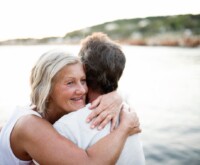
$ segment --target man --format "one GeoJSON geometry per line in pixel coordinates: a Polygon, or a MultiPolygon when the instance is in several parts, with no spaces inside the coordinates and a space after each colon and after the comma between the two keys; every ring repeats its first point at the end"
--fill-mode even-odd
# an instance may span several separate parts
{"type": "MultiPolygon", "coordinates": [[[[88,90],[88,102],[90,103],[99,96],[106,93],[111,92],[117,89],[119,80],[123,72],[125,65],[126,60],[124,54],[118,45],[108,38],[108,36],[102,33],[95,33],[83,40],[81,49],[79,55],[82,61],[85,68],[87,80],[88,90]]],[[[90,114],[89,105],[82,109],[64,116],[53,125],[59,133],[71,140],[81,148],[86,149],[90,146],[94,144],[100,139],[110,133],[111,126],[111,122],[108,124],[100,131],[97,129],[91,129],[89,123],[85,122],[86,117],[90,114]]],[[[134,164],[141,165],[145,164],[144,154],[138,133],[129,137],[126,142],[121,154],[116,164],[119,165],[130,165],[134,164]]],[[[109,120],[109,114],[108,117],[109,120]]]]}

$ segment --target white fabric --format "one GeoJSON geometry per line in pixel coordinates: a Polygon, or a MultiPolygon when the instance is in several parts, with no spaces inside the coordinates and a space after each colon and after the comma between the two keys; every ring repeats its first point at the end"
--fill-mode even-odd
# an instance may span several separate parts
{"type": "Polygon", "coordinates": [[[13,129],[15,125],[19,118],[26,115],[35,115],[41,117],[38,113],[30,109],[32,108],[28,106],[26,107],[17,107],[14,111],[12,115],[8,121],[6,123],[0,133],[0,165],[26,165],[30,164],[31,161],[24,161],[17,158],[12,151],[10,144],[10,136],[13,129]]]}
{"type": "MultiPolygon", "coordinates": [[[[103,130],[99,131],[96,129],[91,129],[90,127],[90,123],[86,123],[86,118],[90,113],[91,112],[88,108],[88,104],[86,107],[79,110],[66,115],[65,115],[57,121],[54,125],[54,127],[60,134],[69,139],[79,146],[80,148],[85,149],[86,149],[95,143],[103,137],[110,133],[110,122],[103,130]]],[[[119,165],[143,165],[145,164],[145,160],[142,145],[138,134],[129,137],[126,142],[122,152],[116,164],[119,165]]]]}

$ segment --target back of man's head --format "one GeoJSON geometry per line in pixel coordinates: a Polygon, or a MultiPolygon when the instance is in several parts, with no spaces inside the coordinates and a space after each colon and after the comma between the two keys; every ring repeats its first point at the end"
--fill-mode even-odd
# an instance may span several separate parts
{"type": "Polygon", "coordinates": [[[100,33],[93,33],[93,34],[85,38],[82,42],[81,51],[80,49],[79,56],[80,56],[83,63],[85,65],[87,81],[88,86],[94,91],[96,91],[102,94],[104,94],[112,91],[117,89],[118,85],[118,82],[123,72],[125,66],[125,62],[126,62],[125,56],[121,49],[119,45],[111,40],[106,34],[100,33]]]}

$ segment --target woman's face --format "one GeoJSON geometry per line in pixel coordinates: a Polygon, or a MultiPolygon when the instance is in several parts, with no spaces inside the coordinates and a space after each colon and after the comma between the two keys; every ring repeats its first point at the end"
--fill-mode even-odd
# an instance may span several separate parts
{"type": "Polygon", "coordinates": [[[86,76],[83,67],[84,66],[80,63],[75,63],[77,64],[73,64],[66,66],[61,70],[56,75],[53,80],[53,85],[52,90],[50,94],[49,104],[48,108],[52,108],[57,110],[57,112],[60,111],[60,113],[66,113],[74,111],[84,107],[85,106],[85,102],[87,91],[86,76]]]}

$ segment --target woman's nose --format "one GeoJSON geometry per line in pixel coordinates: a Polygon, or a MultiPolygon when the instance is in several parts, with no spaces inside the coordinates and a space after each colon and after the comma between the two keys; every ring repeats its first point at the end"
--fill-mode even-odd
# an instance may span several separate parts
{"type": "Polygon", "coordinates": [[[79,94],[85,94],[87,92],[87,88],[85,84],[84,86],[82,83],[79,83],[77,86],[77,88],[76,93],[79,94]]]}

